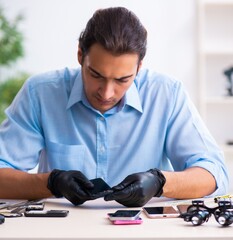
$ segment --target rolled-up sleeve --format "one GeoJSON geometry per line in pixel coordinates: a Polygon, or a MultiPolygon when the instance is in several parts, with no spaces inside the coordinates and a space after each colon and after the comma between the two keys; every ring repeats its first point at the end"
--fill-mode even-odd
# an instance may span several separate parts
{"type": "Polygon", "coordinates": [[[174,89],[172,98],[173,104],[169,121],[166,144],[166,151],[174,169],[174,170],[179,171],[195,166],[203,168],[210,172],[215,178],[217,187],[215,192],[211,195],[222,194],[227,193],[229,181],[223,153],[220,149],[208,130],[200,117],[198,112],[184,90],[181,83],[176,83],[174,89]]]}
{"type": "Polygon", "coordinates": [[[42,130],[40,128],[38,112],[38,107],[37,103],[33,100],[33,90],[30,86],[30,80],[28,80],[19,92],[9,108],[7,108],[5,112],[8,118],[2,123],[0,130],[0,168],[13,168],[25,171],[32,169],[38,164],[38,161],[40,152],[44,147],[44,143],[42,130]]]}

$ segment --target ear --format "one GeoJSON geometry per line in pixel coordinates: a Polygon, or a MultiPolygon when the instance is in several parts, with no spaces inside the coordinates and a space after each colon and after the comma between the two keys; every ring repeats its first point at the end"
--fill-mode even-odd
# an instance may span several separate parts
{"type": "Polygon", "coordinates": [[[77,57],[78,59],[79,64],[82,65],[83,56],[82,51],[80,47],[78,47],[77,57]]]}
{"type": "Polygon", "coordinates": [[[142,63],[144,62],[140,61],[138,65],[137,72],[137,74],[140,70],[142,66],[142,63]]]}

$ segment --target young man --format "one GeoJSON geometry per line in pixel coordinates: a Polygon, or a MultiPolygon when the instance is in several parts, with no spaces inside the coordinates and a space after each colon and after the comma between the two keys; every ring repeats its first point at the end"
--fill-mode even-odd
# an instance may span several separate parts
{"type": "Polygon", "coordinates": [[[147,43],[147,32],[137,17],[127,9],[118,7],[104,9],[96,11],[79,37],[78,61],[82,68],[72,70],[68,69],[46,73],[31,77],[24,85],[11,105],[6,111],[7,117],[0,129],[0,198],[20,198],[27,199],[46,198],[52,196],[65,197],[75,205],[104,196],[101,194],[90,194],[93,186],[89,179],[101,177],[113,188],[105,196],[106,201],[115,200],[128,207],[142,206],[154,196],[163,196],[175,198],[197,198],[205,196],[226,193],[228,178],[222,153],[200,119],[198,114],[185,92],[181,83],[164,75],[141,69],[147,43]],[[38,174],[30,174],[26,172],[39,164],[38,174]]]}

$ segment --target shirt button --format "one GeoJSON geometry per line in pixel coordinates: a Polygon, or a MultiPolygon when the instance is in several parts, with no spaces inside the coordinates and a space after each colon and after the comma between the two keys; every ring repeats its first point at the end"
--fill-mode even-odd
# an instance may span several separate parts
{"type": "Polygon", "coordinates": [[[101,146],[100,149],[101,152],[104,152],[105,151],[105,147],[103,146],[101,146]]]}
{"type": "Polygon", "coordinates": [[[102,121],[104,121],[104,117],[102,117],[98,118],[102,121]]]}

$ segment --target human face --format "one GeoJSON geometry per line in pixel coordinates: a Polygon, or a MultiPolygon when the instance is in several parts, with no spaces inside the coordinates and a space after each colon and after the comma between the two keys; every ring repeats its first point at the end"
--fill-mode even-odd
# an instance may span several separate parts
{"type": "Polygon", "coordinates": [[[78,54],[78,60],[82,67],[82,74],[85,94],[89,102],[92,106],[94,108],[102,113],[103,113],[112,108],[120,101],[126,92],[133,82],[138,71],[142,64],[138,64],[138,54],[130,54],[114,55],[110,52],[106,50],[99,44],[94,44],[90,49],[87,55],[83,58],[82,52],[79,47],[78,54]]]}

